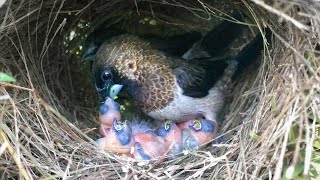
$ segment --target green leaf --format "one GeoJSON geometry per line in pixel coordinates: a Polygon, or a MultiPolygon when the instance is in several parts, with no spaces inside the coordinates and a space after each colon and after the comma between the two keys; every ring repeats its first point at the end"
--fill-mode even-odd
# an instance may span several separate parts
{"type": "Polygon", "coordinates": [[[285,177],[288,179],[293,179],[297,177],[301,174],[304,168],[303,164],[298,164],[294,166],[289,166],[285,172],[285,177]]]}
{"type": "Polygon", "coordinates": [[[149,24],[154,26],[157,25],[157,21],[153,19],[151,20],[150,20],[149,24]]]}
{"type": "Polygon", "coordinates": [[[16,80],[12,77],[5,73],[1,72],[0,73],[0,81],[7,82],[15,82],[16,80]]]}
{"type": "Polygon", "coordinates": [[[302,176],[297,176],[299,177],[295,177],[295,180],[306,180],[306,177],[302,176]]]}
{"type": "Polygon", "coordinates": [[[319,177],[319,174],[316,169],[313,165],[311,165],[310,174],[311,176],[315,177],[319,177]]]}
{"type": "Polygon", "coordinates": [[[276,101],[274,96],[272,96],[271,103],[272,109],[276,109],[277,107],[276,101]]]}
{"type": "Polygon", "coordinates": [[[314,147],[318,149],[320,149],[320,142],[319,141],[315,141],[313,144],[313,148],[314,147]]]}
{"type": "Polygon", "coordinates": [[[314,54],[311,52],[310,51],[306,51],[304,54],[304,56],[306,59],[313,58],[314,58],[314,54]]]}
{"type": "Polygon", "coordinates": [[[261,137],[254,132],[252,130],[250,133],[250,137],[254,140],[257,140],[261,137]]]}
{"type": "Polygon", "coordinates": [[[289,142],[296,141],[295,129],[294,126],[291,126],[289,133],[289,142]]]}

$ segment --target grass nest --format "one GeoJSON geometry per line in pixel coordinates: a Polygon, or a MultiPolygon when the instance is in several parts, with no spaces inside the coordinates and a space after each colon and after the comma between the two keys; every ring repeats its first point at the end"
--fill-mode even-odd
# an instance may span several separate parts
{"type": "MultiPolygon", "coordinates": [[[[0,175],[1,179],[75,179],[95,179],[99,178],[114,179],[196,179],[201,178],[220,179],[269,179],[316,178],[319,171],[319,97],[320,64],[319,59],[320,6],[316,0],[296,1],[285,0],[265,2],[260,0],[198,1],[136,1],[114,0],[110,1],[64,0],[23,1],[7,0],[0,8],[0,71],[15,78],[17,82],[4,82],[9,80],[1,73],[0,92],[0,175]],[[98,125],[97,114],[97,97],[90,79],[90,66],[80,61],[77,49],[88,32],[101,24],[112,25],[117,23],[129,31],[138,31],[135,24],[143,24],[149,27],[148,31],[156,24],[160,24],[165,28],[170,28],[172,33],[196,30],[204,32],[211,28],[208,22],[216,21],[239,9],[253,19],[249,24],[256,31],[262,32],[263,27],[268,27],[273,33],[271,46],[266,46],[259,66],[245,75],[237,84],[220,131],[230,137],[227,142],[201,148],[187,153],[173,160],[162,159],[150,164],[127,160],[96,148],[94,140],[98,125]],[[70,38],[71,33],[77,26],[83,37],[74,35],[70,38]],[[79,37],[79,41],[73,45],[73,37],[79,37]]],[[[163,36],[161,28],[156,28],[159,32],[163,36]]]]}

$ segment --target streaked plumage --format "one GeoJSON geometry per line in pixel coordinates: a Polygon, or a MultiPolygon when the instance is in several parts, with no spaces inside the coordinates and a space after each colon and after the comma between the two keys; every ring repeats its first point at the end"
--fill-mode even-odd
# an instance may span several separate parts
{"type": "Polygon", "coordinates": [[[98,50],[94,67],[97,87],[105,85],[100,78],[104,71],[110,71],[114,76],[113,81],[124,85],[125,90],[129,93],[142,109],[145,112],[154,119],[161,120],[169,119],[173,121],[178,122],[191,115],[194,116],[200,113],[204,116],[208,116],[208,118],[215,118],[215,114],[219,111],[223,104],[223,95],[219,88],[214,86],[221,77],[229,63],[220,61],[216,62],[211,62],[210,66],[205,67],[206,64],[202,62],[189,62],[185,60],[167,55],[162,52],[155,49],[147,42],[137,37],[130,35],[122,35],[113,38],[103,44],[98,50]]]}

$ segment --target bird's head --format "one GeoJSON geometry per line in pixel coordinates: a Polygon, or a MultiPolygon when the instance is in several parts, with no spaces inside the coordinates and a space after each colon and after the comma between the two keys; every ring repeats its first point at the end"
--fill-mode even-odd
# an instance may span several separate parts
{"type": "Polygon", "coordinates": [[[104,100],[108,97],[113,96],[119,88],[114,86],[116,84],[123,84],[128,91],[136,91],[145,80],[149,78],[150,80],[150,74],[155,74],[163,72],[167,67],[165,63],[163,63],[164,59],[162,54],[152,48],[149,43],[135,36],[129,35],[120,35],[112,38],[101,45],[97,52],[93,68],[95,84],[102,100],[104,100]]]}
{"type": "Polygon", "coordinates": [[[133,137],[131,128],[128,126],[127,121],[122,122],[115,119],[113,122],[113,124],[112,128],[110,132],[115,133],[115,138],[116,136],[120,144],[125,145],[129,144],[132,140],[133,137]]]}

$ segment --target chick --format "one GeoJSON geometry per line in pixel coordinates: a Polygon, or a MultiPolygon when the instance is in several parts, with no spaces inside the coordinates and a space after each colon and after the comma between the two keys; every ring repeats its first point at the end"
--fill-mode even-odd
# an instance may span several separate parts
{"type": "Polygon", "coordinates": [[[113,124],[114,120],[119,121],[120,121],[121,117],[120,110],[120,105],[112,99],[111,98],[107,98],[107,100],[100,105],[99,111],[100,129],[100,134],[103,136],[105,136],[110,130],[113,124]]]}
{"type": "Polygon", "coordinates": [[[161,124],[160,128],[159,128],[157,133],[160,137],[164,138],[164,140],[168,150],[169,150],[171,154],[176,154],[182,151],[183,149],[182,140],[182,136],[180,128],[174,123],[172,121],[168,120],[165,121],[165,122],[161,124]]]}
{"type": "Polygon", "coordinates": [[[201,118],[199,118],[195,120],[191,119],[185,122],[177,124],[181,131],[182,147],[184,149],[193,149],[197,148],[201,145],[205,144],[213,140],[217,132],[218,127],[216,122],[208,120],[201,118]]]}
{"type": "Polygon", "coordinates": [[[101,138],[96,141],[101,148],[105,149],[114,153],[125,154],[130,153],[132,149],[135,145],[135,141],[132,132],[131,128],[128,125],[127,121],[122,122],[120,121],[114,120],[113,123],[112,128],[110,128],[110,130],[105,132],[105,137],[101,138]]]}
{"type": "Polygon", "coordinates": [[[163,138],[157,135],[155,129],[150,125],[143,121],[135,121],[131,122],[125,121],[123,122],[115,120],[114,119],[112,128],[108,131],[104,131],[106,136],[97,140],[98,145],[102,148],[114,153],[122,154],[133,158],[137,160],[152,160],[164,155],[168,151],[168,147],[167,147],[163,138]]]}

